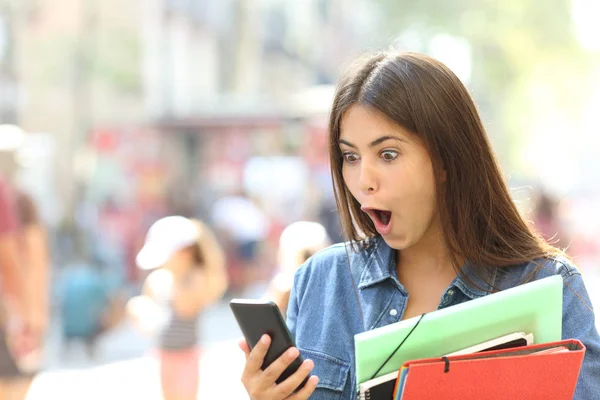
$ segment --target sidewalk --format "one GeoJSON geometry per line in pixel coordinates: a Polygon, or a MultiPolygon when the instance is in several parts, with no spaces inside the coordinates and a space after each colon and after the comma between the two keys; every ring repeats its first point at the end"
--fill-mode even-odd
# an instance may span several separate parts
{"type": "MultiPolygon", "coordinates": [[[[68,350],[62,345],[57,320],[49,333],[47,356],[48,362],[44,372],[35,378],[27,400],[33,400],[55,398],[63,400],[78,399],[140,399],[157,400],[161,399],[159,382],[158,365],[152,354],[151,339],[141,335],[126,319],[122,324],[99,339],[96,358],[90,361],[82,344],[74,343],[68,350]]],[[[244,362],[244,356],[237,346],[237,340],[242,336],[231,313],[227,302],[221,302],[206,310],[200,322],[203,346],[201,359],[199,399],[247,399],[240,380],[244,362]]]]}
{"type": "MultiPolygon", "coordinates": [[[[92,400],[109,399],[113,400],[132,399],[161,400],[158,370],[158,366],[154,358],[150,356],[143,356],[138,358],[85,369],[63,369],[46,372],[37,377],[29,393],[28,400],[54,399],[69,400],[88,399],[92,400]]],[[[227,341],[210,345],[203,353],[200,369],[200,380],[199,399],[220,399],[243,400],[248,398],[241,383],[240,378],[244,363],[244,358],[235,341],[227,341]]]]}

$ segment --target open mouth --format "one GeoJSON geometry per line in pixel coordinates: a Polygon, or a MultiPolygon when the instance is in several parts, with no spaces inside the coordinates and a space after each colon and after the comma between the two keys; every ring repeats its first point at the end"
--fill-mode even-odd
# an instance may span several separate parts
{"type": "Polygon", "coordinates": [[[373,210],[373,213],[376,218],[384,225],[388,225],[389,222],[391,218],[391,212],[389,211],[377,210],[373,210]]]}
{"type": "Polygon", "coordinates": [[[392,212],[384,210],[364,207],[363,206],[362,211],[366,213],[370,216],[374,223],[376,228],[379,232],[383,234],[389,231],[392,212]]]}

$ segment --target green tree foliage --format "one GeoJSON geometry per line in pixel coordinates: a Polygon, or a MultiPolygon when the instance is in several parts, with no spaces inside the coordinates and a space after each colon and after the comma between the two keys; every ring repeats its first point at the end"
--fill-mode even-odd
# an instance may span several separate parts
{"type": "MultiPolygon", "coordinates": [[[[547,85],[545,95],[555,99],[551,103],[569,118],[576,118],[585,80],[577,79],[587,74],[587,57],[578,44],[570,12],[571,0],[557,0],[547,3],[531,0],[506,0],[502,1],[486,0],[379,0],[382,18],[379,32],[381,44],[408,31],[417,36],[423,45],[420,49],[402,48],[408,50],[428,52],[427,42],[437,35],[443,33],[468,40],[471,48],[472,71],[469,87],[482,113],[489,132],[500,154],[503,164],[512,170],[519,168],[519,156],[528,135],[528,118],[532,112],[539,114],[535,104],[541,93],[533,88],[547,85]]],[[[557,110],[547,109],[550,115],[557,110]]]]}

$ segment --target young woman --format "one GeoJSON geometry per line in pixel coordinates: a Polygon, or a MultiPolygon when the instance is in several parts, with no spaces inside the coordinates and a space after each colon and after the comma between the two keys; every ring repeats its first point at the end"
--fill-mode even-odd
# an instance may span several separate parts
{"type": "Polygon", "coordinates": [[[563,317],[563,337],[581,339],[587,349],[574,399],[592,399],[600,393],[600,339],[595,326],[594,315],[580,272],[559,250],[548,245],[528,228],[512,201],[472,99],[458,78],[440,62],[420,54],[383,52],[359,60],[344,76],[338,86],[330,119],[330,151],[332,172],[339,212],[349,243],[335,245],[316,254],[297,271],[288,309],[288,324],[299,349],[292,348],[262,372],[260,367],[269,343],[268,335],[250,352],[245,342],[239,344],[248,356],[242,380],[252,399],[353,399],[356,389],[353,338],[355,334],[480,297],[536,279],[555,274],[564,278],[563,317]],[[276,386],[275,380],[299,352],[304,356],[304,365],[291,377],[276,386]],[[312,376],[302,390],[292,393],[310,372],[312,376]]]}
{"type": "Polygon", "coordinates": [[[165,318],[159,328],[158,341],[161,384],[165,400],[195,400],[198,394],[199,372],[199,360],[197,322],[200,312],[206,307],[222,296],[227,286],[224,255],[214,236],[208,227],[202,223],[179,216],[171,216],[159,220],[153,224],[148,233],[144,247],[137,256],[137,265],[143,269],[161,268],[149,274],[144,285],[142,297],[132,299],[128,305],[128,310],[140,324],[148,326],[147,322],[148,318],[158,318],[157,313],[161,313],[165,318]]]}

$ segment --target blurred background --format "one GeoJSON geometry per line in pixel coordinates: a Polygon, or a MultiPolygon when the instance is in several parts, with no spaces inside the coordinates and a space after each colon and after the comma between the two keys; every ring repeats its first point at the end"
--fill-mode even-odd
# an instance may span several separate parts
{"type": "Polygon", "coordinates": [[[235,342],[241,335],[226,303],[232,297],[260,297],[277,270],[277,250],[282,229],[299,219],[320,222],[334,243],[341,238],[332,194],[327,152],[327,118],[336,79],[345,65],[362,52],[391,47],[425,53],[445,62],[467,86],[476,102],[520,209],[542,234],[568,251],[580,266],[597,309],[600,305],[600,185],[600,135],[597,122],[600,105],[600,3],[595,0],[553,0],[543,6],[532,0],[479,1],[333,0],[150,0],[142,1],[94,0],[0,0],[0,141],[18,126],[24,134],[18,153],[19,169],[14,184],[33,198],[49,238],[51,261],[49,280],[52,309],[42,372],[34,380],[28,398],[160,398],[157,364],[152,355],[152,338],[139,332],[125,314],[97,339],[93,353],[82,343],[65,343],[60,309],[74,269],[92,269],[113,304],[121,305],[140,292],[146,273],[134,265],[149,226],[159,218],[174,214],[198,218],[212,226],[226,251],[229,288],[223,299],[201,314],[199,321],[202,349],[199,398],[244,398],[238,378],[243,357],[235,342]],[[241,239],[259,244],[249,258],[234,249],[241,239]]]}

